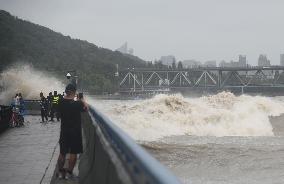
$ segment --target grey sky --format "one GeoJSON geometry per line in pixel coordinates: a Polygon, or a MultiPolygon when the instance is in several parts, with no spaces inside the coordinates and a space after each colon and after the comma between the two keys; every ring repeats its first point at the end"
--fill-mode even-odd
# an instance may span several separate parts
{"type": "Polygon", "coordinates": [[[130,47],[134,48],[134,54],[146,60],[150,60],[159,59],[161,55],[175,55],[178,60],[190,59],[194,59],[202,61],[211,60],[237,60],[238,54],[245,54],[250,64],[256,64],[259,54],[266,54],[273,64],[279,64],[280,53],[284,53],[284,0],[100,0],[0,0],[0,9],[6,10],[19,17],[50,28],[58,32],[91,42],[99,46],[114,50],[127,41],[130,47]]]}

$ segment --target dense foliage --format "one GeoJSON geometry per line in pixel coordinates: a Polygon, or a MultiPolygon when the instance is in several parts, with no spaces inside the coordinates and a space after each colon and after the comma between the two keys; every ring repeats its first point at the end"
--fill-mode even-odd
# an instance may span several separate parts
{"type": "Polygon", "coordinates": [[[132,67],[147,67],[146,62],[134,56],[125,55],[119,52],[97,47],[97,46],[86,41],[75,39],[69,37],[53,31],[49,29],[18,18],[11,15],[7,11],[0,10],[0,71],[11,64],[18,61],[31,63],[36,68],[41,70],[53,72],[61,75],[64,72],[70,70],[76,70],[80,77],[85,88],[92,92],[98,93],[115,91],[116,85],[114,74],[116,70],[116,64],[123,68],[132,67]]]}

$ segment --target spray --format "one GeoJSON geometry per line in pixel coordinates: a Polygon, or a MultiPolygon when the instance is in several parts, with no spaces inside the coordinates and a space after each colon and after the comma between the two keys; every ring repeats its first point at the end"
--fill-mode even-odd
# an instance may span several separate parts
{"type": "Polygon", "coordinates": [[[15,64],[15,65],[7,69],[0,74],[0,84],[3,86],[3,90],[0,94],[0,104],[4,104],[9,105],[16,93],[22,93],[24,99],[39,99],[40,92],[43,92],[45,96],[50,92],[56,90],[60,92],[64,90],[64,84],[54,77],[47,74],[43,72],[35,70],[31,65],[25,64],[15,64]]]}
{"type": "Polygon", "coordinates": [[[284,107],[283,102],[278,101],[271,98],[258,96],[254,97],[246,95],[236,96],[229,92],[223,92],[215,95],[198,98],[184,98],[181,94],[171,95],[158,95],[151,99],[136,101],[121,101],[117,102],[113,101],[100,103],[96,101],[96,105],[105,113],[110,116],[113,121],[135,139],[145,141],[153,141],[167,136],[180,135],[205,136],[273,136],[273,128],[269,120],[269,116],[277,116],[284,112],[284,107]]]}

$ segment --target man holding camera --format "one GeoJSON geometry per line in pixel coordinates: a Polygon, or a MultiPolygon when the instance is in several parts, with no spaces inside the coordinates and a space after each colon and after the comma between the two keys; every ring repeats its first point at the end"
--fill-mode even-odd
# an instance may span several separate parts
{"type": "Polygon", "coordinates": [[[72,84],[68,84],[65,90],[66,94],[64,98],[60,100],[58,107],[58,111],[61,117],[61,127],[59,143],[60,145],[60,154],[58,159],[58,163],[59,173],[63,179],[66,175],[70,179],[74,179],[73,170],[77,160],[77,154],[82,153],[83,151],[82,141],[81,118],[81,112],[87,110],[87,106],[82,97],[76,101],[74,99],[76,95],[76,87],[72,84]],[[68,170],[63,168],[65,162],[66,154],[70,154],[68,166],[68,170]]]}

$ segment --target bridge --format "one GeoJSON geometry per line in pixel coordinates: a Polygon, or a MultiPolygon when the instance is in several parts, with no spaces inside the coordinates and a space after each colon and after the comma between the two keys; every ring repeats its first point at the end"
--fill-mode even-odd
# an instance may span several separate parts
{"type": "Polygon", "coordinates": [[[284,90],[284,66],[270,66],[268,67],[237,67],[233,68],[227,67],[204,67],[184,69],[163,69],[141,68],[123,69],[119,71],[119,77],[118,77],[120,92],[123,93],[130,93],[132,92],[139,93],[155,91],[185,90],[183,89],[192,90],[210,90],[215,91],[227,89],[231,90],[238,89],[242,91],[249,89],[262,90],[262,89],[271,90],[284,90]]]}
{"type": "MultiPolygon", "coordinates": [[[[107,117],[101,113],[93,106],[89,106],[89,111],[82,113],[83,142],[84,149],[83,153],[80,157],[79,165],[77,168],[80,178],[79,183],[86,184],[94,184],[92,183],[107,184],[177,184],[181,182],[166,168],[155,159],[131,138],[118,127],[107,117]]],[[[26,126],[16,129],[11,129],[0,135],[0,183],[9,183],[18,184],[23,183],[58,184],[69,183],[73,184],[78,183],[57,179],[55,174],[57,169],[56,164],[59,151],[59,147],[58,143],[59,137],[59,129],[60,123],[58,122],[43,124],[39,123],[40,119],[38,115],[40,112],[38,101],[34,100],[26,100],[25,105],[27,109],[26,126]]],[[[10,113],[7,106],[3,111],[4,106],[2,106],[0,123],[6,123],[10,119],[6,116],[10,113]]]]}

